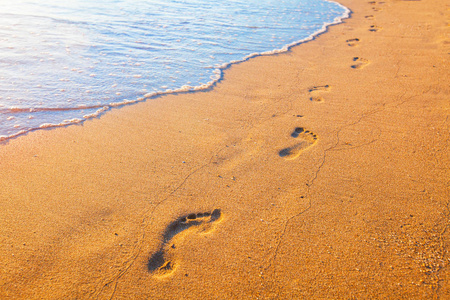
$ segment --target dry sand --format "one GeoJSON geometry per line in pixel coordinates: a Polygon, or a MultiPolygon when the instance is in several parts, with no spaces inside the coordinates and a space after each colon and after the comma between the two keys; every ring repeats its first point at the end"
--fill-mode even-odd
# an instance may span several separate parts
{"type": "Polygon", "coordinates": [[[450,188],[449,137],[449,5],[440,0],[406,1],[397,0],[373,1],[340,0],[353,11],[351,18],[310,42],[294,47],[289,53],[255,58],[227,69],[222,81],[211,91],[167,96],[112,111],[101,117],[76,126],[34,132],[0,145],[0,232],[1,248],[0,299],[25,299],[318,299],[449,299],[450,188]]]}

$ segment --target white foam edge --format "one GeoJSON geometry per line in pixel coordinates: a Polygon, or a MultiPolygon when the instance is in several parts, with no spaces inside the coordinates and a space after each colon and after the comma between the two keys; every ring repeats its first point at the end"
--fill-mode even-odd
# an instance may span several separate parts
{"type": "MultiPolygon", "coordinates": [[[[209,89],[221,79],[223,74],[223,71],[229,67],[234,64],[240,63],[252,58],[259,56],[263,56],[277,54],[286,52],[293,47],[312,40],[317,36],[327,31],[328,27],[334,25],[342,23],[344,19],[346,19],[350,17],[351,10],[339,3],[334,1],[328,0],[324,0],[324,1],[335,4],[345,10],[344,11],[343,15],[336,17],[332,22],[324,23],[322,27],[318,30],[307,37],[303,39],[293,42],[282,47],[282,48],[264,52],[258,52],[252,53],[239,60],[234,60],[230,62],[219,65],[214,65],[213,75],[210,76],[211,81],[200,85],[191,87],[186,85],[180,88],[176,89],[168,89],[164,91],[159,91],[145,94],[143,98],[148,99],[160,95],[175,93],[194,91],[199,91],[209,89]]],[[[117,104],[116,106],[124,105],[122,104],[117,104]]]]}
{"type": "Polygon", "coordinates": [[[106,111],[111,107],[108,106],[103,106],[103,107],[97,110],[96,112],[89,114],[83,116],[84,119],[88,119],[97,117],[101,114],[106,111]]]}
{"type": "Polygon", "coordinates": [[[38,129],[43,129],[47,128],[60,127],[72,124],[80,123],[84,121],[82,119],[74,118],[75,119],[65,120],[59,124],[47,123],[41,124],[39,127],[35,128],[21,130],[18,132],[8,136],[2,135],[0,137],[0,142],[3,142],[10,139],[15,138],[28,132],[38,129]]]}
{"type": "Polygon", "coordinates": [[[62,122],[54,124],[55,123],[45,123],[40,125],[39,128],[41,129],[45,128],[58,127],[65,126],[67,125],[80,123],[84,120],[83,119],[77,118],[72,118],[74,119],[63,120],[62,122]]]}

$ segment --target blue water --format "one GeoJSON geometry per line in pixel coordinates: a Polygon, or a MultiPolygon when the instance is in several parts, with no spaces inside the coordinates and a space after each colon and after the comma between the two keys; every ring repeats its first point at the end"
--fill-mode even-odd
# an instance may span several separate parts
{"type": "Polygon", "coordinates": [[[349,11],[339,4],[322,0],[210,0],[206,1],[196,0],[74,0],[68,1],[46,0],[0,0],[0,141],[34,129],[76,123],[98,115],[112,107],[144,100],[158,94],[207,88],[220,79],[223,68],[229,64],[255,55],[285,51],[291,46],[324,31],[327,25],[335,23],[348,16],[349,11]]]}

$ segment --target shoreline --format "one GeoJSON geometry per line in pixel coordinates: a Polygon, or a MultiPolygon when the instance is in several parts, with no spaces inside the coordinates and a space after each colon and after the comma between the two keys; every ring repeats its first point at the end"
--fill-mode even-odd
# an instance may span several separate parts
{"type": "Polygon", "coordinates": [[[108,104],[102,104],[90,106],[83,105],[71,108],[41,108],[19,109],[11,108],[6,110],[17,112],[23,112],[28,111],[32,112],[41,111],[66,111],[68,110],[97,109],[95,112],[84,115],[83,118],[64,119],[61,123],[43,123],[38,127],[20,131],[8,136],[0,135],[0,146],[9,140],[17,138],[37,130],[50,129],[75,125],[81,125],[86,121],[94,118],[98,118],[109,111],[113,109],[144,102],[168,95],[177,95],[186,93],[205,92],[209,91],[215,87],[223,78],[223,72],[230,68],[234,65],[242,63],[256,57],[281,54],[290,51],[291,48],[313,40],[317,37],[327,32],[328,27],[341,24],[344,20],[351,17],[351,10],[335,1],[324,0],[336,4],[342,7],[345,11],[343,15],[335,18],[333,22],[324,24],[321,29],[305,38],[299,40],[285,45],[281,48],[259,53],[251,53],[239,60],[235,60],[228,62],[216,67],[213,72],[215,74],[215,78],[208,82],[197,86],[184,85],[175,89],[169,89],[165,91],[161,91],[151,92],[132,100],[125,99],[120,102],[112,102],[108,104]]]}
{"type": "Polygon", "coordinates": [[[111,298],[194,298],[200,295],[210,299],[387,298],[431,299],[449,296],[448,278],[449,212],[448,158],[449,115],[448,88],[442,80],[448,72],[445,15],[440,13],[444,1],[374,1],[370,3],[342,0],[342,4],[351,9],[352,16],[312,41],[295,46],[288,52],[271,56],[260,56],[228,68],[219,83],[209,92],[168,95],[119,109],[77,125],[55,129],[35,131],[0,146],[1,175],[0,212],[3,268],[0,274],[0,296],[20,299],[111,298]]]}

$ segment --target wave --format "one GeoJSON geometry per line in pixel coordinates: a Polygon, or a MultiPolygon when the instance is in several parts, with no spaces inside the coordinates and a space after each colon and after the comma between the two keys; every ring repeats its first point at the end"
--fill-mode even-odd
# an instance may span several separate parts
{"type": "Polygon", "coordinates": [[[223,72],[231,66],[237,64],[247,61],[252,58],[260,56],[274,55],[286,52],[295,46],[313,40],[318,36],[326,32],[329,26],[339,24],[351,16],[351,11],[346,7],[336,2],[325,0],[327,2],[336,4],[345,11],[343,14],[335,18],[332,22],[324,23],[321,28],[307,37],[285,45],[281,48],[263,52],[256,52],[249,54],[241,59],[232,61],[214,66],[213,74],[207,83],[195,86],[184,85],[179,88],[171,89],[166,89],[162,91],[151,92],[132,100],[125,99],[118,102],[112,102],[108,104],[90,105],[81,105],[74,107],[13,107],[0,109],[0,114],[8,115],[21,114],[26,113],[32,116],[34,113],[51,112],[61,112],[87,110],[95,111],[84,115],[82,118],[70,118],[57,123],[43,123],[36,127],[25,129],[9,135],[0,135],[0,142],[11,139],[35,130],[46,128],[61,127],[75,124],[79,124],[89,119],[96,118],[100,116],[111,109],[140,102],[170,94],[188,93],[207,90],[213,88],[223,77],[223,72]]]}

